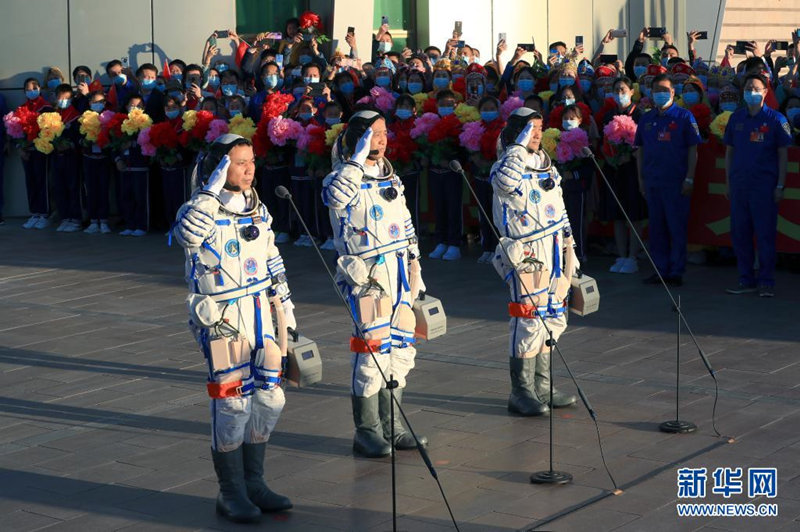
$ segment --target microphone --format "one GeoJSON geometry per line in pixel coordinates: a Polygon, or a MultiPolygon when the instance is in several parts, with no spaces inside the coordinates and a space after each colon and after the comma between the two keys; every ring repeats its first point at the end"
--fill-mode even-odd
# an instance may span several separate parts
{"type": "Polygon", "coordinates": [[[591,149],[587,146],[581,150],[581,155],[586,158],[594,158],[594,155],[591,149]]]}
{"type": "Polygon", "coordinates": [[[449,164],[449,168],[453,171],[459,173],[463,173],[463,169],[462,166],[458,160],[451,160],[449,164]]]}
{"type": "Polygon", "coordinates": [[[277,197],[284,199],[292,198],[291,194],[285,186],[281,185],[280,185],[276,187],[274,191],[277,197]]]}

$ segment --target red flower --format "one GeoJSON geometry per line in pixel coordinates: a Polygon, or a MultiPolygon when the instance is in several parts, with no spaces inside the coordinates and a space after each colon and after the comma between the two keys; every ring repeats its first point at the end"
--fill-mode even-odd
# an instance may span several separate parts
{"type": "Polygon", "coordinates": [[[173,126],[168,121],[154,124],[150,130],[150,142],[158,149],[165,149],[170,150],[177,149],[179,145],[179,139],[178,134],[173,126]]]}
{"type": "Polygon", "coordinates": [[[497,140],[505,124],[501,119],[497,119],[489,124],[482,136],[480,141],[481,149],[481,154],[484,159],[488,161],[494,161],[497,156],[497,140]]]}
{"type": "Polygon", "coordinates": [[[300,29],[309,29],[313,28],[322,31],[321,18],[315,13],[311,11],[306,11],[299,17],[300,25],[300,29]]]}
{"type": "MultiPolygon", "coordinates": [[[[613,98],[606,98],[604,101],[603,106],[594,114],[595,122],[599,125],[604,123],[603,120],[605,116],[609,113],[613,111],[617,108],[617,104],[613,98]]],[[[561,125],[559,120],[559,126],[561,125]]]]}
{"type": "Polygon", "coordinates": [[[465,77],[461,77],[453,82],[452,86],[452,90],[457,93],[461,94],[466,100],[466,81],[465,77]]]}
{"type": "Polygon", "coordinates": [[[266,100],[262,106],[262,120],[266,119],[268,121],[280,115],[282,115],[287,111],[290,104],[294,102],[294,95],[276,92],[267,96],[266,100]]]}
{"type": "Polygon", "coordinates": [[[387,156],[390,160],[402,163],[408,163],[414,158],[414,154],[418,149],[417,143],[410,137],[409,130],[399,129],[389,141],[387,147],[387,156]]]}
{"type": "Polygon", "coordinates": [[[38,137],[40,130],[37,121],[39,114],[23,105],[17,109],[14,113],[20,120],[24,132],[28,141],[31,142],[38,137]]]}
{"type": "Polygon", "coordinates": [[[268,128],[269,120],[265,120],[263,115],[257,126],[256,131],[252,139],[253,146],[256,157],[261,158],[266,157],[269,151],[273,149],[273,144],[270,139],[268,133],[268,128]]]}
{"type": "Polygon", "coordinates": [[[454,139],[457,141],[462,129],[462,125],[455,113],[444,117],[431,130],[428,136],[428,142],[435,143],[450,139],[454,139]]]}
{"type": "Polygon", "coordinates": [[[423,102],[423,113],[431,113],[438,114],[438,108],[437,103],[435,98],[430,97],[423,102]]]}

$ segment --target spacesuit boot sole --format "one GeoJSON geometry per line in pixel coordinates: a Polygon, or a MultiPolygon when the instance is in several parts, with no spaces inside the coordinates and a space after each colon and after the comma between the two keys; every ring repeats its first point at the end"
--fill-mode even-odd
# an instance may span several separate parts
{"type": "Polygon", "coordinates": [[[519,415],[524,417],[547,416],[550,412],[549,407],[545,404],[540,402],[535,399],[527,397],[517,397],[512,394],[509,397],[507,408],[510,413],[519,415]]]}
{"type": "Polygon", "coordinates": [[[293,505],[290,499],[271,490],[264,480],[264,460],[266,443],[258,444],[242,444],[244,473],[248,499],[263,512],[268,513],[284,511],[291,509],[293,505]]]}

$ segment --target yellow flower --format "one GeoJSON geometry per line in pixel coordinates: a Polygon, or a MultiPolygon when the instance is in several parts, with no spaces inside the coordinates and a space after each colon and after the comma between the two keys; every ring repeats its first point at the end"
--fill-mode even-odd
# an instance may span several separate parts
{"type": "Polygon", "coordinates": [[[42,129],[63,130],[63,123],[60,114],[56,112],[47,112],[39,115],[37,122],[41,130],[42,129]]]}
{"type": "Polygon", "coordinates": [[[549,128],[545,130],[542,136],[541,145],[543,149],[547,152],[551,159],[556,157],[556,149],[558,142],[560,138],[560,131],[556,128],[549,128]]]}
{"type": "Polygon", "coordinates": [[[250,141],[256,132],[256,126],[251,118],[247,118],[241,115],[237,115],[229,120],[229,133],[240,135],[250,141]]]}
{"type": "Polygon", "coordinates": [[[554,91],[549,90],[545,90],[538,93],[538,95],[542,100],[543,101],[545,106],[549,105],[550,98],[554,95],[554,91]]]}
{"type": "Polygon", "coordinates": [[[424,92],[422,92],[412,95],[416,105],[416,114],[420,114],[422,111],[424,103],[428,98],[428,94],[424,92]]]}
{"type": "Polygon", "coordinates": [[[90,110],[83,113],[78,119],[80,124],[80,133],[84,135],[89,142],[96,142],[97,138],[101,130],[101,126],[98,113],[90,110]]]}
{"type": "Polygon", "coordinates": [[[474,122],[480,120],[480,114],[477,108],[474,107],[465,103],[460,103],[455,108],[454,113],[459,119],[463,123],[474,122]]]}
{"type": "Polygon", "coordinates": [[[46,140],[42,138],[35,138],[34,141],[34,145],[36,149],[40,152],[44,154],[49,154],[53,151],[54,147],[51,141],[46,140]]]}
{"type": "Polygon", "coordinates": [[[182,129],[185,131],[190,131],[196,125],[197,121],[197,112],[193,110],[189,110],[184,112],[183,116],[183,120],[182,129]]]}
{"type": "Polygon", "coordinates": [[[711,123],[709,127],[710,131],[721,140],[723,137],[729,120],[732,112],[728,111],[722,111],[711,123]]]}
{"type": "Polygon", "coordinates": [[[48,128],[44,128],[46,129],[41,129],[38,138],[48,142],[52,142],[55,138],[57,136],[55,130],[48,128]]]}
{"type": "Polygon", "coordinates": [[[638,103],[641,98],[641,92],[640,87],[638,83],[634,83],[633,93],[632,98],[633,102],[638,103]]]}
{"type": "Polygon", "coordinates": [[[344,123],[339,123],[334,125],[329,129],[325,132],[326,138],[326,146],[332,146],[345,125],[344,123]]]}
{"type": "Polygon", "coordinates": [[[130,111],[127,118],[123,122],[120,129],[126,134],[130,136],[135,135],[142,130],[152,125],[152,119],[139,108],[135,108],[130,111]]]}

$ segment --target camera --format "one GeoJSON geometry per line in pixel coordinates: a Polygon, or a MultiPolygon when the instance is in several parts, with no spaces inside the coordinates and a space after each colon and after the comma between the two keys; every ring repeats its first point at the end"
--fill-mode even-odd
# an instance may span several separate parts
{"type": "Polygon", "coordinates": [[[244,227],[241,231],[242,238],[246,241],[250,242],[258,238],[260,234],[260,231],[256,225],[251,225],[244,227]]]}

